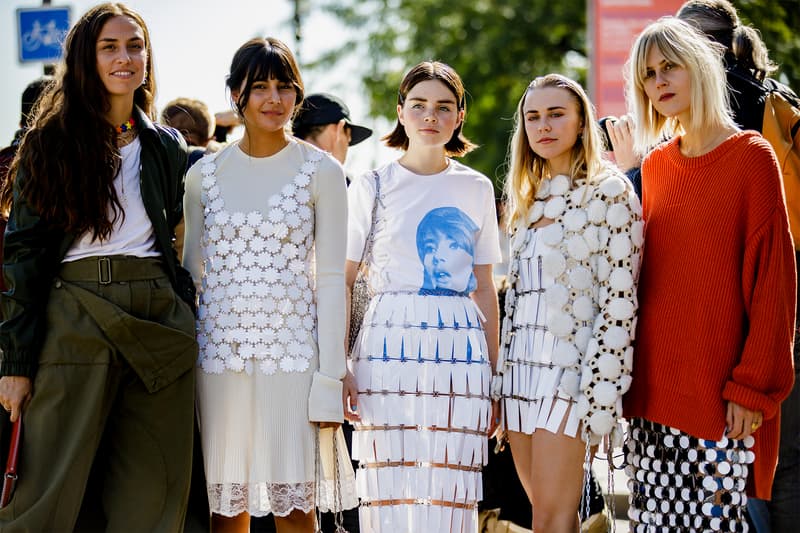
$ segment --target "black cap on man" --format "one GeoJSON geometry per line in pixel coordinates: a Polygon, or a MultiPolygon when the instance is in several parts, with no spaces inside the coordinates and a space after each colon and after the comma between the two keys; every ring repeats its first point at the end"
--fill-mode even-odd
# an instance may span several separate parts
{"type": "Polygon", "coordinates": [[[338,98],[330,94],[324,93],[317,93],[306,97],[292,122],[293,132],[297,137],[306,139],[314,127],[337,123],[343,119],[351,134],[349,146],[353,146],[363,141],[372,134],[372,129],[352,123],[348,107],[338,98]]]}

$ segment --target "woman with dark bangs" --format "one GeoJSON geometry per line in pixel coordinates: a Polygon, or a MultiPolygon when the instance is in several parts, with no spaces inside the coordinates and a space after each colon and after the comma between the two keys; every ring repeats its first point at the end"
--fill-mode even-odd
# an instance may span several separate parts
{"type": "Polygon", "coordinates": [[[7,531],[72,531],[91,512],[107,531],[182,531],[186,512],[191,469],[194,380],[193,368],[197,353],[192,314],[193,286],[187,272],[180,268],[172,243],[175,227],[181,218],[186,146],[178,132],[153,123],[155,84],[150,36],[142,17],[122,4],[101,4],[86,12],[69,32],[59,76],[45,94],[12,168],[10,187],[2,193],[2,207],[10,212],[6,235],[4,273],[8,288],[2,299],[0,402],[15,420],[25,411],[19,482],[10,504],[0,511],[0,529],[7,531]],[[102,495],[102,505],[92,499],[95,487],[102,495]]]}
{"type": "Polygon", "coordinates": [[[345,373],[344,342],[344,256],[346,233],[346,192],[342,167],[329,155],[291,136],[285,128],[303,99],[303,84],[292,52],[277,38],[254,38],[235,53],[227,81],[233,106],[246,128],[242,139],[199,161],[188,173],[185,202],[186,240],[184,262],[199,282],[198,333],[200,352],[197,369],[199,419],[213,530],[249,531],[250,516],[274,515],[278,533],[314,531],[314,507],[325,511],[356,506],[353,474],[341,430],[333,431],[343,422],[342,381],[345,373]]]}
{"type": "Polygon", "coordinates": [[[459,75],[449,66],[439,62],[422,62],[410,70],[401,83],[397,104],[398,122],[393,132],[383,138],[387,145],[404,151],[399,159],[361,177],[350,185],[346,279],[352,288],[367,240],[372,238],[372,253],[368,264],[370,284],[374,292],[350,357],[358,392],[349,397],[348,417],[356,421],[352,454],[360,463],[357,484],[361,500],[360,525],[364,532],[477,532],[477,502],[482,499],[481,471],[488,458],[488,438],[497,424],[489,397],[491,366],[497,355],[498,307],[491,266],[501,260],[492,183],[483,175],[453,159],[476,148],[461,133],[465,112],[465,91],[459,75]]]}

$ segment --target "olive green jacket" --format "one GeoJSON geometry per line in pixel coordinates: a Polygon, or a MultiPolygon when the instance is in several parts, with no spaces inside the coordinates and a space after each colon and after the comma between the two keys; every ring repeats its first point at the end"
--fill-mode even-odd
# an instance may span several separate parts
{"type": "MultiPolygon", "coordinates": [[[[0,348],[2,352],[0,363],[0,376],[9,375],[34,377],[46,330],[45,311],[52,283],[68,250],[78,236],[47,224],[30,204],[19,193],[24,176],[18,174],[14,187],[14,197],[4,240],[3,274],[8,288],[0,297],[0,306],[4,320],[0,325],[0,348]]],[[[152,123],[139,108],[134,108],[134,118],[140,127],[139,136],[141,144],[140,177],[141,191],[146,211],[154,229],[156,247],[161,252],[165,268],[178,295],[194,309],[194,286],[188,272],[180,266],[173,244],[174,229],[181,219],[187,154],[186,142],[176,130],[152,123]]]]}

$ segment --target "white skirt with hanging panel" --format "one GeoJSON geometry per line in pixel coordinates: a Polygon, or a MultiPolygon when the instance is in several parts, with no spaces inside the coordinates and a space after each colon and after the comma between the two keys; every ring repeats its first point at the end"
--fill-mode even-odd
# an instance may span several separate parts
{"type": "Polygon", "coordinates": [[[554,283],[554,279],[546,274],[542,266],[542,258],[551,248],[538,238],[540,228],[529,228],[517,257],[513,258],[516,263],[515,283],[508,289],[506,315],[511,324],[511,332],[503,332],[511,335],[508,351],[504,355],[502,401],[504,425],[505,430],[531,434],[540,428],[556,434],[563,424],[565,436],[576,437],[579,421],[575,407],[576,399],[566,394],[560,386],[565,370],[552,362],[559,340],[549,332],[546,323],[545,291],[554,283]]]}
{"type": "Polygon", "coordinates": [[[353,437],[353,457],[360,462],[356,482],[358,495],[361,499],[360,520],[362,532],[408,532],[439,531],[471,533],[477,531],[477,503],[482,497],[481,471],[488,458],[488,432],[491,410],[489,395],[490,365],[480,311],[468,296],[424,295],[409,293],[381,293],[371,300],[353,352],[352,365],[359,389],[358,408],[361,418],[353,437]]]}

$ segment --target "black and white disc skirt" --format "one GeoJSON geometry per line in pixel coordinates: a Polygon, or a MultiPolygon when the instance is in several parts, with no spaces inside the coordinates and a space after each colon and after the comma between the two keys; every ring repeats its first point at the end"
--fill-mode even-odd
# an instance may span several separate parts
{"type": "Polygon", "coordinates": [[[701,439],[682,432],[677,429],[635,417],[631,422],[629,435],[626,442],[626,472],[629,478],[630,504],[628,513],[632,532],[714,532],[718,531],[747,532],[748,526],[744,515],[747,499],[745,488],[749,465],[754,460],[752,436],[745,439],[730,439],[724,436],[718,441],[701,439]]]}

